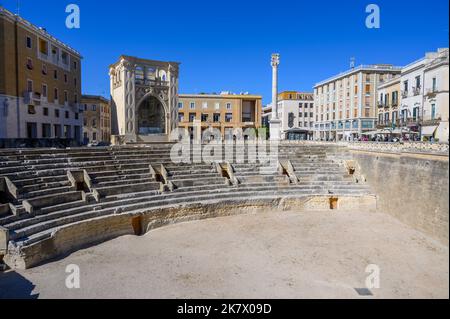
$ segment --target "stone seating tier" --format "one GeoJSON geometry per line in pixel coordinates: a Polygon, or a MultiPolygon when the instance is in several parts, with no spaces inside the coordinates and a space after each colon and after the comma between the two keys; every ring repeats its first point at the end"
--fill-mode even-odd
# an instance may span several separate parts
{"type": "MultiPolygon", "coordinates": [[[[281,146],[274,162],[277,167],[270,167],[269,163],[247,162],[248,158],[257,158],[261,151],[245,147],[245,163],[219,161],[221,170],[213,163],[173,163],[170,158],[171,144],[153,146],[132,146],[101,148],[11,150],[0,151],[0,178],[8,179],[10,188],[15,190],[15,199],[10,202],[11,212],[0,215],[0,255],[4,254],[14,267],[28,267],[65,249],[65,244],[51,253],[39,255],[35,250],[49,240],[55,240],[58,233],[69,227],[92,223],[102,218],[119,217],[125,214],[142,214],[146,212],[177,209],[181,211],[190,205],[218,205],[222,202],[239,201],[239,207],[255,207],[255,200],[271,202],[283,198],[309,199],[343,197],[364,198],[373,196],[368,185],[355,183],[351,174],[346,171],[343,161],[346,150],[324,145],[297,145],[281,146]],[[292,166],[285,168],[286,160],[292,166]]],[[[84,243],[88,240],[80,232],[78,240],[84,243]]],[[[232,158],[239,159],[242,155],[241,151],[232,158]]]]}

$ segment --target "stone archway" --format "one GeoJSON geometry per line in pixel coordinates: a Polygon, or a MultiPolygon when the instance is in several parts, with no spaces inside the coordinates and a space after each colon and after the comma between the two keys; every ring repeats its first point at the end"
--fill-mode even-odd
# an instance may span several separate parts
{"type": "Polygon", "coordinates": [[[136,119],[137,123],[137,127],[138,135],[147,135],[162,134],[166,134],[166,113],[165,108],[163,104],[159,99],[152,95],[149,95],[142,100],[139,105],[137,109],[136,119]]]}

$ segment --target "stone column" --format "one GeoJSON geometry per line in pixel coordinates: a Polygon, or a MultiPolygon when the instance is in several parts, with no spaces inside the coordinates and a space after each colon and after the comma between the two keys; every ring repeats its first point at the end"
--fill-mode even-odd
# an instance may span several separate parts
{"type": "Polygon", "coordinates": [[[273,77],[272,82],[272,117],[270,121],[270,140],[279,141],[281,136],[281,121],[278,116],[278,68],[280,61],[280,54],[272,54],[272,58],[271,62],[272,68],[273,74],[272,72],[273,77]]]}

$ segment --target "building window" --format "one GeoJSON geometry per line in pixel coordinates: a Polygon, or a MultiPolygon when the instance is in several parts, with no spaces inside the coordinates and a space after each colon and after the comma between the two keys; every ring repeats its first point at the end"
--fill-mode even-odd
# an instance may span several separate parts
{"type": "Polygon", "coordinates": [[[418,76],[415,78],[416,82],[416,89],[420,89],[421,87],[421,78],[422,77],[418,76]]]}
{"type": "Polygon", "coordinates": [[[55,125],[54,126],[54,134],[55,138],[60,138],[61,136],[61,125],[57,124],[55,125]]]}
{"type": "Polygon", "coordinates": [[[58,88],[55,88],[54,91],[54,96],[55,100],[58,100],[59,99],[59,95],[58,88]]]}
{"type": "Polygon", "coordinates": [[[58,118],[59,118],[60,114],[59,110],[57,109],[55,109],[54,114],[55,112],[55,117],[58,118]]]}
{"type": "Polygon", "coordinates": [[[432,80],[432,91],[435,92],[437,91],[437,80],[435,76],[432,80]]]}
{"type": "Polygon", "coordinates": [[[97,124],[96,119],[93,119],[92,122],[92,127],[95,128],[97,127],[97,124]]]}
{"type": "Polygon", "coordinates": [[[213,120],[215,123],[220,122],[220,115],[219,113],[215,113],[214,115],[213,113],[213,120]]]}
{"type": "Polygon", "coordinates": [[[26,65],[27,69],[32,70],[33,70],[33,63],[31,58],[27,58],[27,63],[26,65]]]}
{"type": "Polygon", "coordinates": [[[433,121],[436,117],[436,108],[435,104],[431,104],[431,118],[433,121]]]}
{"type": "Polygon", "coordinates": [[[65,118],[68,119],[69,119],[69,111],[65,111],[65,118]]]}
{"type": "Polygon", "coordinates": [[[27,36],[26,39],[26,47],[30,49],[32,48],[32,41],[31,37],[27,36]]]}
{"type": "Polygon", "coordinates": [[[48,54],[48,42],[42,39],[39,39],[39,52],[44,55],[47,56],[48,54]]]}
{"type": "Polygon", "coordinates": [[[46,98],[47,98],[48,93],[48,89],[46,84],[42,84],[42,96],[46,98]]]}
{"type": "Polygon", "coordinates": [[[64,102],[67,103],[68,101],[68,92],[66,91],[64,91],[64,102]]]}
{"type": "Polygon", "coordinates": [[[31,80],[27,80],[27,91],[29,92],[33,92],[33,81],[31,80]]]}
{"type": "Polygon", "coordinates": [[[215,103],[215,110],[220,110],[220,103],[215,103]]]}
{"type": "Polygon", "coordinates": [[[232,122],[233,116],[231,113],[226,113],[225,116],[225,122],[229,123],[232,122]]]}
{"type": "Polygon", "coordinates": [[[189,113],[189,122],[193,122],[195,120],[196,116],[196,114],[194,113],[189,113]]]}
{"type": "Polygon", "coordinates": [[[74,78],[74,86],[77,87],[77,78],[74,78]]]}
{"type": "Polygon", "coordinates": [[[43,114],[44,116],[48,116],[49,115],[49,111],[47,107],[44,107],[43,110],[43,114]]]}
{"type": "Polygon", "coordinates": [[[44,124],[46,123],[42,124],[42,138],[51,138],[51,125],[49,124],[44,124]]]}
{"type": "Polygon", "coordinates": [[[28,114],[32,115],[36,114],[36,111],[34,105],[28,105],[28,114]]]}
{"type": "Polygon", "coordinates": [[[76,70],[78,66],[78,65],[77,61],[74,61],[73,64],[73,68],[76,70]]]}
{"type": "Polygon", "coordinates": [[[231,107],[231,103],[227,103],[226,105],[226,109],[229,110],[231,110],[232,106],[231,107]]]}
{"type": "Polygon", "coordinates": [[[58,78],[58,71],[56,70],[54,70],[54,79],[57,80],[58,78]]]}
{"type": "Polygon", "coordinates": [[[27,138],[37,138],[37,123],[29,122],[27,122],[27,138]]]}
{"type": "Polygon", "coordinates": [[[65,65],[68,65],[69,63],[68,58],[69,60],[68,55],[68,53],[63,51],[61,55],[62,61],[65,65]]]}
{"type": "Polygon", "coordinates": [[[74,94],[74,103],[78,103],[78,94],[74,94]]]}
{"type": "Polygon", "coordinates": [[[92,111],[96,111],[97,110],[97,106],[95,105],[96,104],[92,105],[92,111]]]}
{"type": "Polygon", "coordinates": [[[95,132],[94,131],[92,137],[93,135],[93,140],[96,141],[97,139],[97,133],[95,132]]]}
{"type": "Polygon", "coordinates": [[[208,107],[208,103],[207,102],[203,102],[202,104],[202,108],[205,109],[209,108],[208,107]]]}
{"type": "Polygon", "coordinates": [[[184,122],[184,113],[179,113],[178,116],[178,121],[180,122],[184,122]]]}
{"type": "Polygon", "coordinates": [[[201,121],[203,122],[207,122],[208,120],[208,114],[202,114],[201,117],[201,121]]]}
{"type": "Polygon", "coordinates": [[[68,78],[67,74],[64,74],[64,82],[67,83],[68,82],[68,78]]]}
{"type": "Polygon", "coordinates": [[[190,109],[195,109],[195,102],[191,102],[190,105],[190,109]]]}
{"type": "Polygon", "coordinates": [[[178,109],[182,109],[184,106],[182,102],[179,102],[178,105],[178,109]]]}
{"type": "Polygon", "coordinates": [[[47,75],[47,66],[48,65],[44,64],[42,66],[42,73],[43,75],[47,75]]]}
{"type": "Polygon", "coordinates": [[[78,120],[79,118],[79,114],[77,111],[75,114],[75,119],[78,120]]]}

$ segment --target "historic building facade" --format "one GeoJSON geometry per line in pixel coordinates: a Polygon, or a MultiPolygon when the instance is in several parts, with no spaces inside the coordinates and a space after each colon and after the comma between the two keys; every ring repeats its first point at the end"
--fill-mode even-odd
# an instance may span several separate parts
{"type": "Polygon", "coordinates": [[[262,97],[257,95],[239,94],[241,95],[224,92],[220,94],[183,94],[179,96],[178,111],[178,124],[180,128],[186,129],[192,134],[195,121],[199,121],[203,132],[211,127],[220,130],[222,139],[234,138],[234,129],[243,129],[252,128],[257,129],[261,127],[262,97]]]}
{"type": "Polygon", "coordinates": [[[111,115],[110,102],[102,96],[82,95],[81,103],[83,110],[83,141],[86,145],[88,143],[101,142],[110,143],[111,139],[111,115]]]}
{"type": "Polygon", "coordinates": [[[379,98],[377,104],[378,115],[377,128],[380,129],[388,128],[391,129],[395,129],[401,126],[401,122],[399,119],[399,108],[401,104],[401,91],[400,84],[401,80],[399,75],[382,84],[378,88],[378,94],[379,98]]]}
{"type": "MultiPolygon", "coordinates": [[[[314,94],[294,91],[286,91],[278,94],[278,117],[281,122],[280,126],[281,130],[281,139],[286,140],[313,140],[315,118],[314,115],[314,94]]],[[[272,113],[272,106],[269,105],[263,109],[263,121],[265,118],[265,123],[269,123],[272,113]]]]}
{"type": "Polygon", "coordinates": [[[426,66],[424,76],[424,111],[422,127],[422,137],[429,139],[433,138],[436,141],[448,143],[449,141],[449,48],[438,50],[438,56],[426,66]]]}
{"type": "Polygon", "coordinates": [[[0,139],[12,141],[26,139],[66,139],[81,142],[82,138],[82,114],[79,107],[81,96],[81,55],[75,50],[52,36],[44,29],[36,26],[0,6],[0,139]]]}
{"type": "Polygon", "coordinates": [[[111,105],[114,122],[112,126],[113,134],[122,142],[149,142],[168,141],[171,131],[177,128],[178,110],[178,85],[179,63],[150,60],[127,56],[121,56],[118,62],[110,66],[111,105]]]}
{"type": "Polygon", "coordinates": [[[436,52],[429,52],[422,58],[409,64],[403,68],[401,78],[402,95],[401,112],[401,119],[404,126],[416,132],[423,139],[438,139],[444,142],[448,142],[448,110],[449,106],[448,97],[448,48],[446,49],[440,49],[436,52]]]}
{"type": "Polygon", "coordinates": [[[314,87],[315,105],[315,139],[320,140],[350,140],[360,138],[364,132],[374,130],[376,124],[378,113],[376,109],[378,99],[377,94],[379,85],[401,73],[401,68],[390,65],[380,64],[382,65],[365,65],[354,68],[319,83],[314,87]]]}

